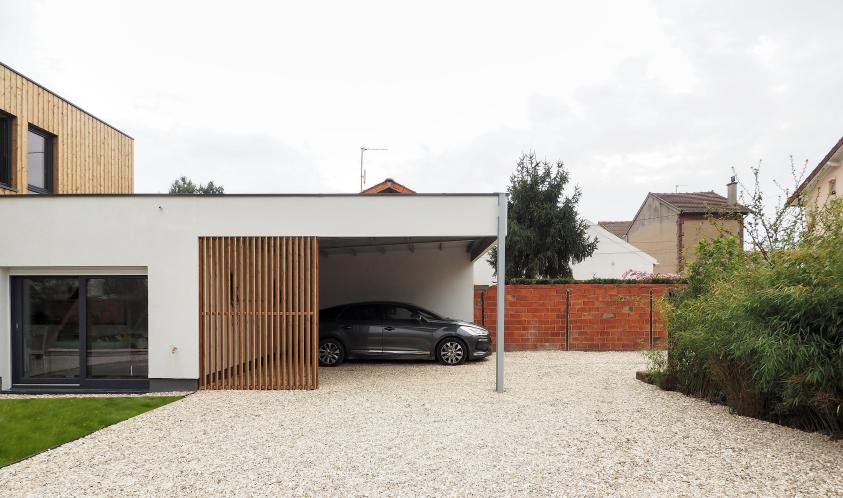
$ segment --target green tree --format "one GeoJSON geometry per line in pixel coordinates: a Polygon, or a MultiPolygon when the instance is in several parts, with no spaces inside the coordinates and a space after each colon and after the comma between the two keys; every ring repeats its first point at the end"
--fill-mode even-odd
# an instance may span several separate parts
{"type": "MultiPolygon", "coordinates": [[[[508,230],[506,240],[506,278],[572,278],[571,265],[592,255],[597,246],[597,240],[587,237],[588,223],[578,216],[577,207],[581,194],[579,187],[575,187],[571,196],[564,193],[571,177],[562,162],[558,160],[555,164],[538,160],[534,152],[520,156],[515,172],[510,178],[508,206],[508,230]]],[[[496,270],[497,266],[497,251],[495,247],[488,261],[496,270]]]]}
{"type": "Polygon", "coordinates": [[[196,184],[185,176],[181,176],[172,183],[169,189],[169,194],[187,194],[210,195],[219,195],[224,194],[224,187],[221,185],[215,185],[213,181],[210,181],[206,184],[196,184]]]}

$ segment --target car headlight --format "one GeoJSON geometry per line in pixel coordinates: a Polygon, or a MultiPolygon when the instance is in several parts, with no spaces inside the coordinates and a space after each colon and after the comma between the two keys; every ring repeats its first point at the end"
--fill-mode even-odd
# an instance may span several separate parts
{"type": "Polygon", "coordinates": [[[473,336],[488,336],[489,332],[483,328],[466,326],[460,326],[460,330],[469,334],[473,336]]]}

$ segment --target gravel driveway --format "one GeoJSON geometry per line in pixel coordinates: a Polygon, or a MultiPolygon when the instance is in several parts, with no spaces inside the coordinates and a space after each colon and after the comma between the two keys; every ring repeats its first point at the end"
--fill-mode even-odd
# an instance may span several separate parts
{"type": "Polygon", "coordinates": [[[634,379],[634,371],[644,365],[639,353],[586,353],[544,352],[507,354],[507,393],[494,394],[494,359],[451,369],[430,363],[354,363],[320,371],[321,389],[311,392],[202,392],[0,470],[0,495],[274,495],[297,496],[350,495],[747,495],[843,495],[843,442],[729,414],[726,408],[655,389],[634,379]]]}

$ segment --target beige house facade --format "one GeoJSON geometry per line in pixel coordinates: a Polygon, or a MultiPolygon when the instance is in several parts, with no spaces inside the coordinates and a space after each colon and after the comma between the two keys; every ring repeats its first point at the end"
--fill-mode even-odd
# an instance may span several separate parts
{"type": "Polygon", "coordinates": [[[788,204],[792,206],[800,206],[810,213],[822,208],[827,203],[838,196],[838,192],[843,184],[843,168],[840,164],[843,160],[843,138],[841,138],[811,172],[788,200],[788,204]]]}
{"type": "Polygon", "coordinates": [[[654,268],[655,273],[682,273],[696,257],[696,247],[701,240],[712,239],[724,234],[731,234],[743,241],[743,219],[749,210],[737,203],[737,184],[734,180],[728,184],[727,198],[714,192],[674,193],[649,193],[633,219],[629,221],[599,222],[602,226],[648,254],[658,261],[654,268]]]}

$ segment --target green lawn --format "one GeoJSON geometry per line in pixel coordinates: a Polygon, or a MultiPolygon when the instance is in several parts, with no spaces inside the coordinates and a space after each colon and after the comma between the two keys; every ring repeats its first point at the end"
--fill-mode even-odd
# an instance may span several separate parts
{"type": "Polygon", "coordinates": [[[0,399],[0,467],[53,447],[81,437],[113,424],[180,399],[181,395],[168,397],[108,397],[0,399]]]}

